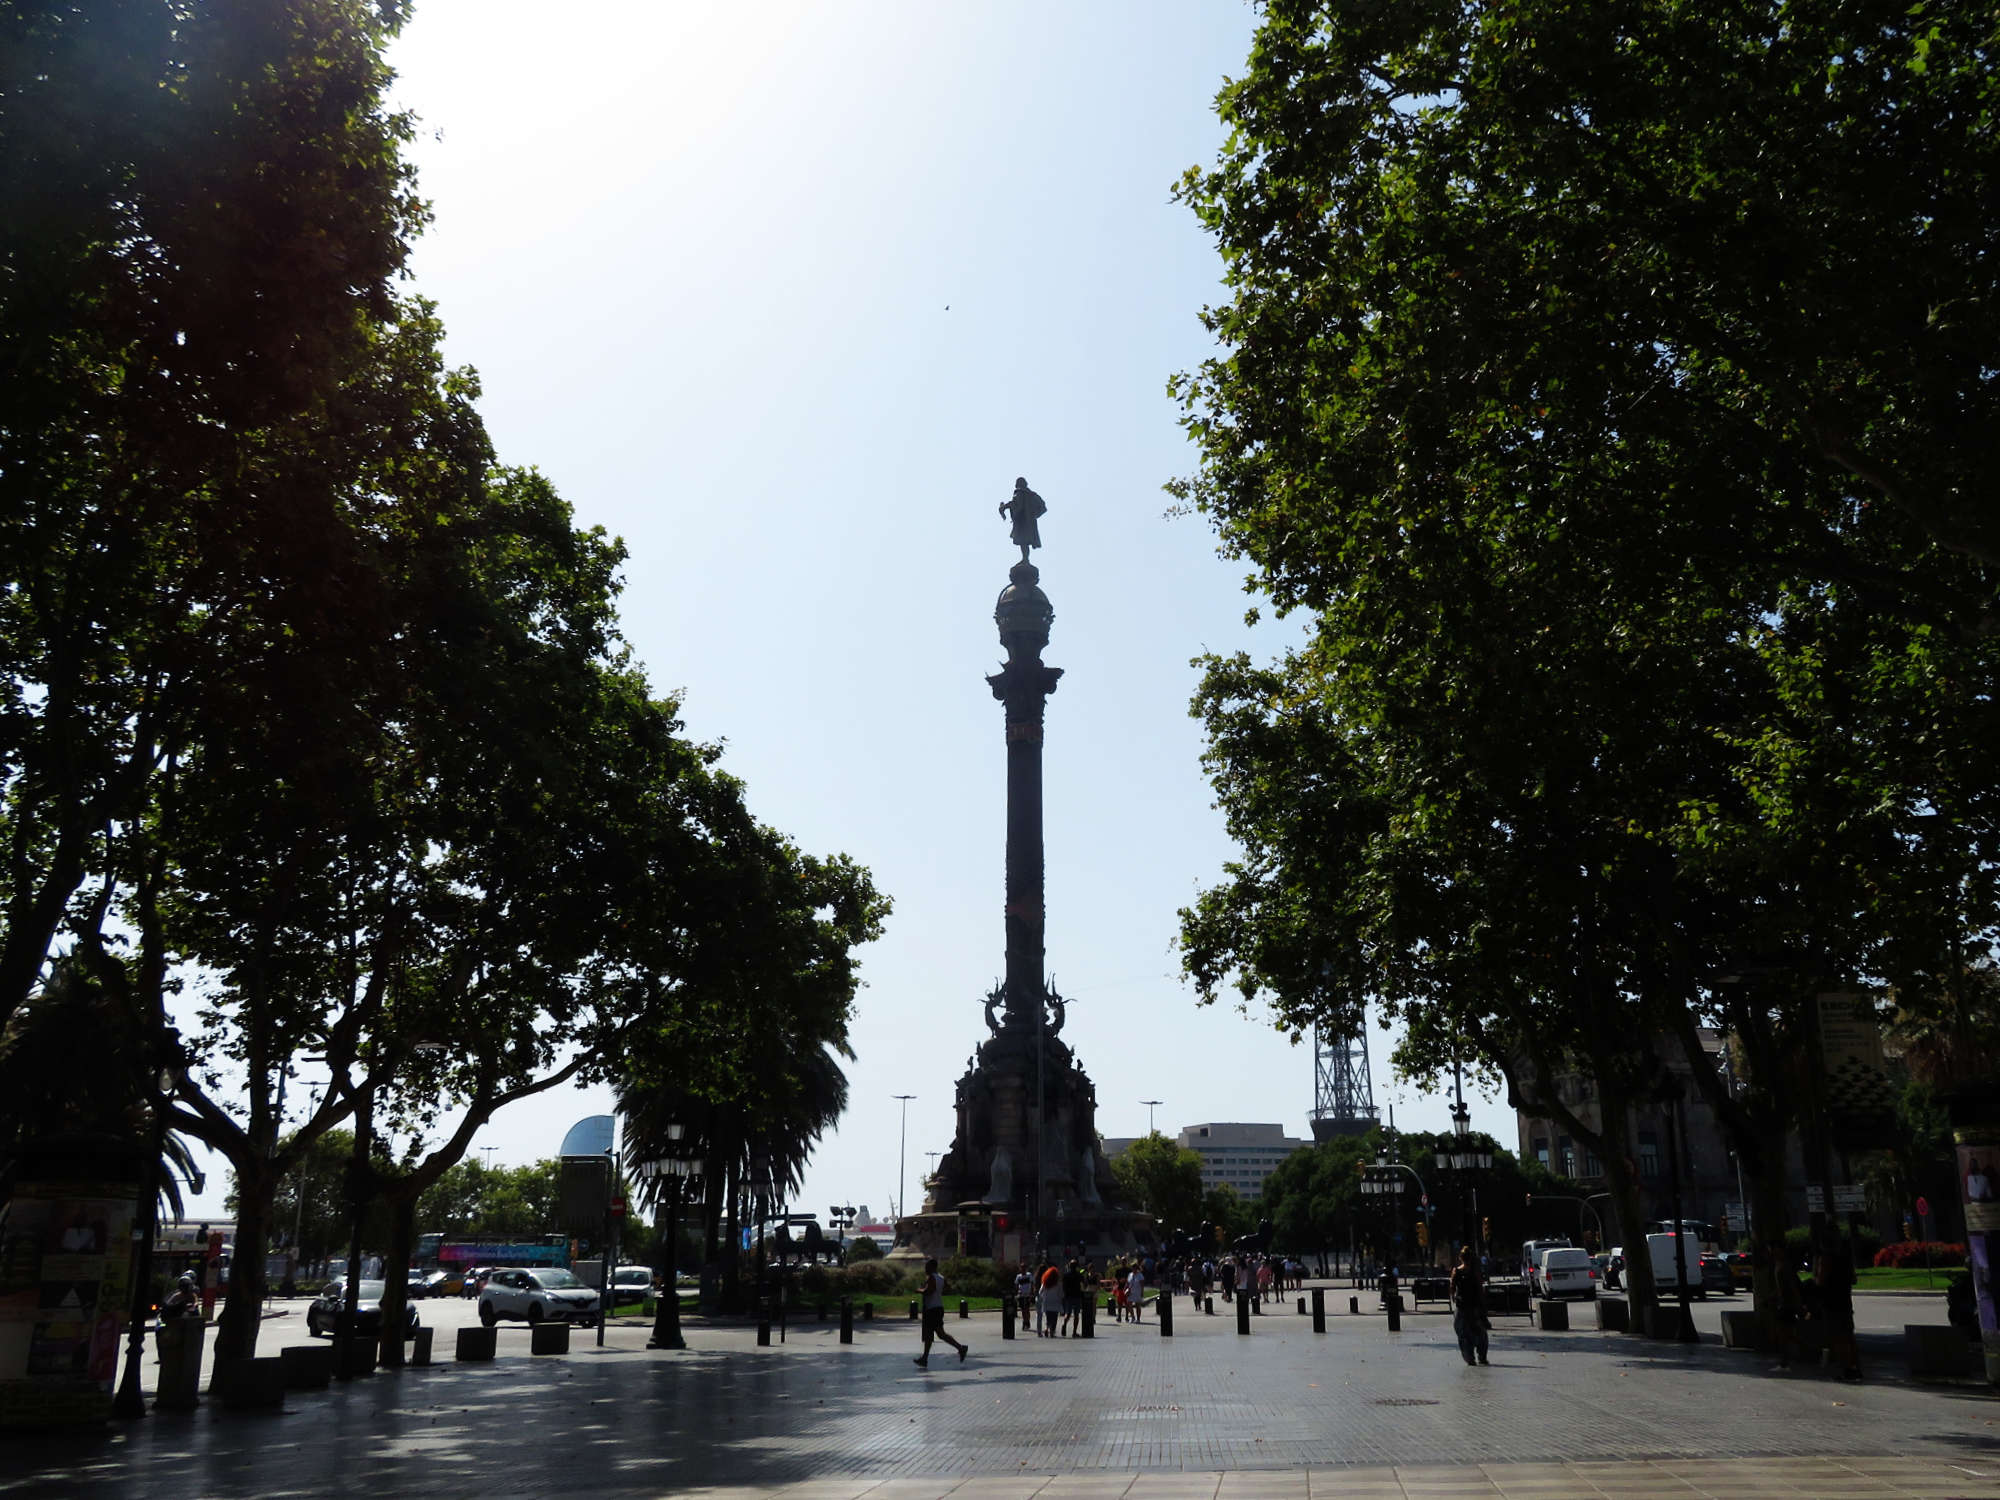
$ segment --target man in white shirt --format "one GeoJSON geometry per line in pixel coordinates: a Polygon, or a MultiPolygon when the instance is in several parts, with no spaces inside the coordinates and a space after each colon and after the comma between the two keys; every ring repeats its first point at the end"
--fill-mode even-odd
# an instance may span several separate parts
{"type": "Polygon", "coordinates": [[[944,1331],[944,1301],[945,1281],[939,1272],[937,1259],[931,1258],[926,1261],[921,1305],[923,1353],[913,1361],[917,1366],[926,1368],[933,1339],[941,1339],[956,1349],[962,1363],[967,1356],[968,1346],[954,1339],[944,1331]]]}
{"type": "Polygon", "coordinates": [[[1141,1267],[1135,1263],[1127,1278],[1127,1299],[1126,1316],[1128,1321],[1137,1322],[1142,1321],[1143,1297],[1145,1286],[1145,1277],[1141,1267]]]}

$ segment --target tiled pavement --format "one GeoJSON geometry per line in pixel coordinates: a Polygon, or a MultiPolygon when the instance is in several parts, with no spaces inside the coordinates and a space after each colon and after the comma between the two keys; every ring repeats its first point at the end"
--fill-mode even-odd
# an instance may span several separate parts
{"type": "Polygon", "coordinates": [[[1132,1473],[931,1480],[814,1480],[776,1488],[717,1487],[681,1491],[692,1500],[1033,1500],[1403,1500],[1460,1500],[1464,1497],[1493,1497],[1497,1500],[1764,1500],[1875,1500],[1875,1496],[1936,1500],[2000,1495],[2000,1465],[1950,1465],[1925,1459],[1778,1459],[1664,1463],[1647,1462],[1245,1471],[1214,1473],[1132,1473]]]}
{"type": "Polygon", "coordinates": [[[1411,1315],[1395,1337],[1374,1317],[1332,1316],[1325,1336],[1289,1312],[1257,1320],[1252,1338],[1183,1310],[1175,1337],[1101,1322],[1096,1341],[1000,1340],[992,1318],[951,1325],[972,1339],[974,1358],[962,1367],[941,1347],[930,1371],[912,1368],[909,1324],[864,1324],[853,1347],[840,1347],[825,1324],[795,1329],[785,1348],[756,1349],[747,1331],[690,1328],[693,1351],[666,1356],[642,1351],[643,1329],[617,1329],[604,1351],[580,1341],[566,1359],[530,1359],[523,1331],[505,1329],[499,1362],[384,1374],[339,1390],[294,1395],[282,1416],[159,1415],[102,1436],[0,1443],[0,1492],[87,1497],[308,1496],[694,1495],[812,1500],[1111,1500],[1497,1495],[1563,1500],[1571,1496],[2000,1496],[2000,1404],[1984,1386],[1919,1387],[1882,1373],[1853,1388],[1812,1372],[1777,1375],[1754,1355],[1587,1332],[1543,1333],[1506,1319],[1495,1333],[1491,1368],[1464,1367],[1441,1314],[1411,1315]]]}

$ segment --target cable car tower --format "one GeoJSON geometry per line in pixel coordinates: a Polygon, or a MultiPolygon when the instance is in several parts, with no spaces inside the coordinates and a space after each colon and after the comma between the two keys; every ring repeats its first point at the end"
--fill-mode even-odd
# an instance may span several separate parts
{"type": "Polygon", "coordinates": [[[1359,1031],[1328,1038],[1316,1028],[1314,1033],[1315,1099],[1309,1122],[1315,1142],[1365,1133],[1379,1123],[1373,1094],[1365,1035],[1359,1031]]]}

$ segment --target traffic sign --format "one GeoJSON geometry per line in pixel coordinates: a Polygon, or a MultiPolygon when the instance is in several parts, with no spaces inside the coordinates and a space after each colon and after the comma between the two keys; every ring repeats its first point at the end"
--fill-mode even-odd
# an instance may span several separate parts
{"type": "Polygon", "coordinates": [[[1930,1214],[1930,1207],[1926,1198],[1921,1196],[1916,1201],[1916,1211],[1919,1218],[1927,1219],[1930,1214]]]}
{"type": "Polygon", "coordinates": [[[1428,1194],[1425,1193],[1420,1196],[1420,1206],[1428,1208],[1429,1204],[1428,1194]]]}
{"type": "Polygon", "coordinates": [[[623,1216],[626,1212],[626,1199],[621,1196],[614,1196],[610,1199],[609,1211],[612,1216],[623,1216]]]}

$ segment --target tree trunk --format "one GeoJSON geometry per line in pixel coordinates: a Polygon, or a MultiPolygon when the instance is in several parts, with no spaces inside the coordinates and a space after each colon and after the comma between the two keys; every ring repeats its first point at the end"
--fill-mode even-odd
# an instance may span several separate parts
{"type": "Polygon", "coordinates": [[[265,1246],[268,1240],[268,1224],[276,1180],[262,1155],[231,1164],[236,1173],[239,1197],[228,1288],[217,1326],[211,1390],[215,1389],[214,1376],[229,1359],[255,1357],[262,1305],[266,1292],[265,1246]]]}
{"type": "Polygon", "coordinates": [[[416,1198],[407,1192],[387,1195],[390,1208],[390,1239],[384,1266],[384,1290],[380,1305],[382,1317],[379,1364],[386,1368],[401,1368],[405,1361],[404,1324],[408,1302],[408,1276],[415,1239],[416,1198]]]}

